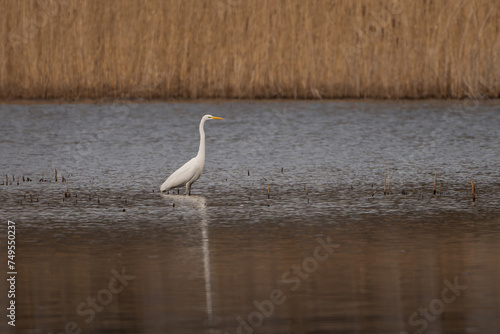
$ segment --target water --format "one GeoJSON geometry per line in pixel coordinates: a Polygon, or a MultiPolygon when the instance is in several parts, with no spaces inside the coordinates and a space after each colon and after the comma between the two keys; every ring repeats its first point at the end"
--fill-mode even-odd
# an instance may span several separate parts
{"type": "MultiPolygon", "coordinates": [[[[19,333],[56,333],[80,329],[86,333],[284,333],[394,333],[424,331],[428,333],[497,333],[500,329],[500,285],[499,155],[500,103],[440,102],[242,102],[215,103],[61,104],[1,105],[2,133],[0,171],[4,185],[0,185],[1,233],[6,236],[6,219],[16,221],[17,262],[16,329],[19,333]],[[193,196],[157,193],[167,176],[196,154],[198,147],[198,123],[204,113],[226,118],[222,121],[207,121],[207,157],[203,176],[192,186],[193,196]],[[471,201],[471,179],[476,184],[476,202],[471,201]],[[437,170],[436,195],[432,191],[437,170]],[[54,167],[59,173],[55,183],[54,167]],[[384,197],[384,175],[387,179],[384,197]]],[[[6,283],[0,283],[0,290],[7,291],[6,283]]]]}

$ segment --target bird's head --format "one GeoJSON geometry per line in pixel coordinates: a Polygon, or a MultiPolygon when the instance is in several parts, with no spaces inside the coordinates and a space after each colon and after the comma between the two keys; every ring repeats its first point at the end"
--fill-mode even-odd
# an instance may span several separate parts
{"type": "Polygon", "coordinates": [[[223,120],[224,118],[214,116],[210,115],[206,115],[202,118],[209,120],[213,119],[218,120],[223,120]]]}

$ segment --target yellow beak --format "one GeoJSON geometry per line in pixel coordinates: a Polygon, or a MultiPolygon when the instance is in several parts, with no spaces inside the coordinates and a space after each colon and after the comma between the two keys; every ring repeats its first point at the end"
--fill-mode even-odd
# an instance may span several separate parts
{"type": "Polygon", "coordinates": [[[211,119],[214,119],[223,120],[224,118],[212,116],[211,119]]]}

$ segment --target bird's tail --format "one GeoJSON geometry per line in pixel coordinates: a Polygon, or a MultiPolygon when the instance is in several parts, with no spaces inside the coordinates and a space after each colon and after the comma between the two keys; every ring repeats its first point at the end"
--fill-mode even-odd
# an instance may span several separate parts
{"type": "Polygon", "coordinates": [[[166,181],[161,185],[160,190],[162,192],[164,192],[169,190],[172,188],[169,188],[168,184],[167,186],[167,181],[166,181]]]}

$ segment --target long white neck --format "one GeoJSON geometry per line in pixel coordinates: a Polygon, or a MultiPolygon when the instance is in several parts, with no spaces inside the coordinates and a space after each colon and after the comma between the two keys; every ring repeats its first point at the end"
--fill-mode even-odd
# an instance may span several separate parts
{"type": "Polygon", "coordinates": [[[206,120],[207,119],[202,119],[199,126],[200,137],[200,141],[199,150],[197,156],[198,157],[204,160],[205,160],[205,139],[204,124],[206,120]]]}

